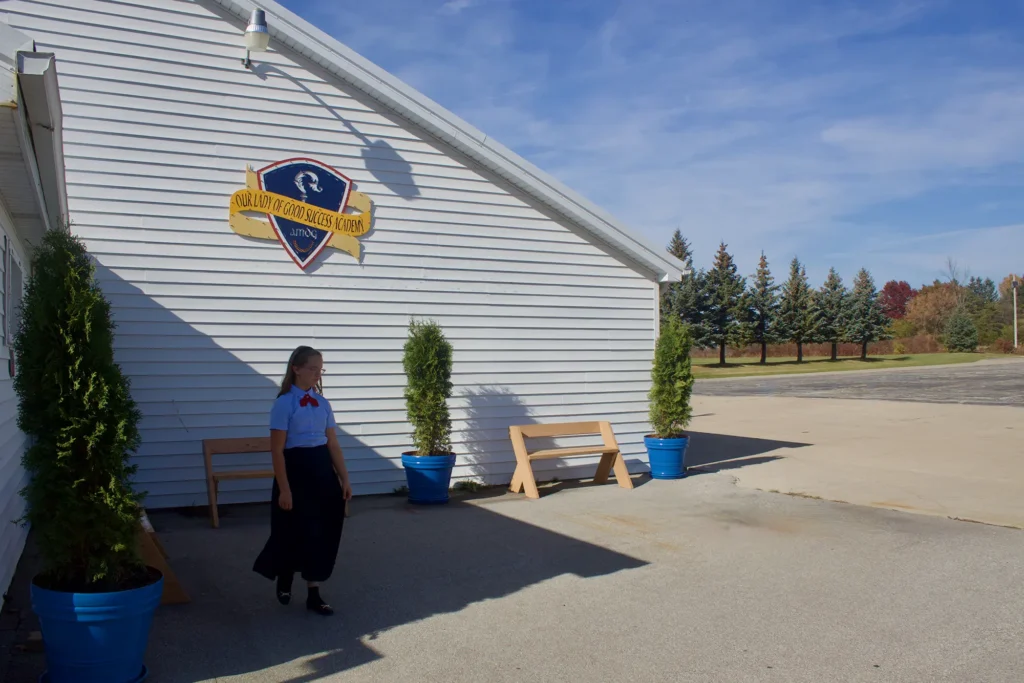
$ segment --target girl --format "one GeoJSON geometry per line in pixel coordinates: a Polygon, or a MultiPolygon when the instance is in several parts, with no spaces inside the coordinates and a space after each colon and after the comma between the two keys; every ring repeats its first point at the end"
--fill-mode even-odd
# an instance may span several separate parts
{"type": "Polygon", "coordinates": [[[319,352],[307,346],[301,346],[292,353],[281,388],[270,414],[271,452],[275,477],[272,490],[271,535],[255,563],[254,571],[276,582],[277,599],[283,604],[289,604],[294,573],[299,571],[308,584],[307,609],[326,616],[335,612],[319,595],[319,582],[328,579],[334,568],[343,527],[345,504],[352,496],[349,476],[336,433],[336,424],[330,404],[322,395],[323,358],[319,352]]]}

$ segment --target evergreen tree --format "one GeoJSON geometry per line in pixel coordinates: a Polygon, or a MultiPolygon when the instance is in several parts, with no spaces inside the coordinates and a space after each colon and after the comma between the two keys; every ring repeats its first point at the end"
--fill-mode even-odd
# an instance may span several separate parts
{"type": "Polygon", "coordinates": [[[680,260],[692,274],[683,276],[680,282],[670,283],[663,291],[661,297],[661,317],[662,325],[666,325],[669,319],[674,316],[685,316],[687,311],[686,304],[686,296],[683,291],[686,287],[687,280],[692,278],[693,265],[691,248],[688,242],[682,235],[680,230],[676,229],[666,249],[668,253],[680,260]]]}
{"type": "Polygon", "coordinates": [[[836,270],[832,267],[822,288],[815,293],[814,300],[814,330],[813,337],[815,341],[831,344],[831,360],[837,360],[837,344],[845,338],[845,334],[848,318],[848,292],[836,270]]]}
{"type": "Polygon", "coordinates": [[[977,331],[978,343],[985,345],[992,344],[999,337],[1002,326],[1000,319],[999,295],[995,282],[989,278],[984,279],[971,276],[966,287],[966,300],[965,311],[971,319],[977,331]]]}
{"type": "Polygon", "coordinates": [[[662,329],[655,348],[655,355],[652,370],[652,382],[649,394],[649,418],[655,434],[660,438],[678,438],[685,435],[685,429],[692,416],[692,408],[690,404],[693,382],[690,352],[692,341],[689,328],[677,318],[673,318],[666,327],[662,329]]]}
{"type": "Polygon", "coordinates": [[[846,338],[861,345],[861,359],[866,360],[868,343],[888,337],[889,320],[882,307],[872,278],[869,272],[862,268],[857,274],[852,292],[849,298],[848,311],[848,322],[846,330],[846,338]]]}
{"type": "Polygon", "coordinates": [[[814,320],[813,293],[807,280],[806,271],[795,257],[791,263],[790,277],[782,289],[779,316],[779,331],[781,336],[797,345],[797,362],[803,362],[803,344],[813,340],[814,320]]]}
{"type": "Polygon", "coordinates": [[[691,247],[680,231],[676,229],[666,250],[685,264],[689,272],[682,276],[681,280],[666,287],[662,295],[662,326],[667,325],[670,318],[676,317],[689,326],[693,345],[703,349],[714,345],[707,330],[706,317],[708,305],[707,273],[704,269],[694,270],[691,247]]]}
{"type": "Polygon", "coordinates": [[[680,230],[676,229],[667,248],[667,251],[686,265],[691,271],[693,264],[691,247],[687,240],[683,237],[680,230]]]}
{"type": "Polygon", "coordinates": [[[676,304],[681,320],[689,326],[693,345],[699,348],[708,348],[714,345],[714,341],[711,337],[708,327],[709,292],[708,287],[708,272],[702,269],[684,277],[678,290],[676,304]]]}
{"type": "Polygon", "coordinates": [[[418,456],[447,455],[451,453],[451,436],[452,426],[447,400],[451,397],[453,386],[451,379],[453,363],[453,347],[446,338],[440,325],[433,320],[419,321],[412,319],[409,324],[408,336],[403,349],[403,366],[406,376],[405,398],[409,423],[413,426],[412,437],[418,456]]]}
{"type": "Polygon", "coordinates": [[[999,300],[999,296],[995,282],[990,278],[983,279],[971,276],[967,285],[969,293],[969,298],[974,306],[981,307],[990,303],[997,303],[999,300]]]}
{"type": "Polygon", "coordinates": [[[138,424],[142,416],[130,393],[130,382],[113,358],[114,327],[109,304],[94,278],[94,266],[82,242],[65,225],[46,232],[35,252],[23,302],[24,314],[14,342],[19,365],[13,384],[20,399],[18,425],[33,441],[21,460],[30,478],[22,493],[28,508],[24,518],[32,527],[43,561],[42,579],[50,589],[78,591],[113,591],[146,575],[136,547],[142,496],[131,488],[136,467],[130,460],[140,442],[138,424]]]}
{"type": "Polygon", "coordinates": [[[765,254],[762,252],[757,270],[750,290],[744,303],[749,338],[761,347],[760,363],[765,365],[767,356],[767,346],[781,340],[779,325],[779,286],[774,283],[765,254]]]}
{"type": "Polygon", "coordinates": [[[726,347],[729,341],[737,338],[742,332],[741,326],[746,284],[745,279],[738,274],[736,265],[727,250],[727,246],[723,241],[716,256],[714,266],[707,274],[707,297],[708,303],[706,321],[706,328],[709,336],[718,345],[720,364],[724,365],[726,358],[726,347]]]}
{"type": "Polygon", "coordinates": [[[978,331],[974,323],[968,315],[961,311],[957,311],[950,318],[945,329],[944,344],[949,352],[973,353],[977,348],[979,340],[978,331]]]}

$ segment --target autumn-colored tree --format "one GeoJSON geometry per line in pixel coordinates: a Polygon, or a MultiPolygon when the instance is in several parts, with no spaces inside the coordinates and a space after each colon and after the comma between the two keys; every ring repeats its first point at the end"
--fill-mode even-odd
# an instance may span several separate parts
{"type": "Polygon", "coordinates": [[[936,281],[931,285],[924,286],[907,306],[906,317],[920,333],[935,335],[942,334],[950,317],[958,308],[958,293],[955,284],[936,281]]]}
{"type": "Polygon", "coordinates": [[[800,263],[796,257],[791,262],[790,276],[782,289],[779,316],[779,332],[788,340],[797,345],[797,362],[803,362],[803,344],[812,340],[814,327],[813,293],[808,282],[805,269],[800,263]]]}
{"type": "Polygon", "coordinates": [[[891,330],[894,337],[898,339],[906,339],[915,336],[917,331],[915,326],[912,321],[911,321],[905,317],[891,322],[891,330]]]}
{"type": "Polygon", "coordinates": [[[905,317],[907,305],[918,293],[910,284],[905,281],[891,280],[885,284],[879,296],[879,302],[885,315],[892,320],[898,320],[905,317]]]}
{"type": "Polygon", "coordinates": [[[853,289],[849,298],[848,319],[845,338],[861,345],[861,359],[866,361],[868,344],[888,337],[888,328],[890,320],[886,317],[878,300],[878,295],[872,278],[869,272],[862,268],[855,278],[853,289]]]}
{"type": "Polygon", "coordinates": [[[1018,282],[1021,289],[1018,289],[1018,304],[1021,304],[1021,299],[1024,294],[1021,290],[1024,286],[1021,282],[1024,281],[1024,275],[1018,275],[1010,274],[1003,279],[998,286],[998,291],[1000,300],[1008,300],[1012,302],[1012,284],[1015,277],[1018,282]]]}

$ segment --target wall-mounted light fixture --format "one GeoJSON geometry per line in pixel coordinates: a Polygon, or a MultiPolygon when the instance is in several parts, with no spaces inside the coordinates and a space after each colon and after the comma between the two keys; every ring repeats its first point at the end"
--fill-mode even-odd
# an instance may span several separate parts
{"type": "Polygon", "coordinates": [[[266,21],[265,12],[261,9],[254,9],[251,14],[250,20],[245,32],[246,57],[241,62],[246,69],[251,68],[250,52],[263,52],[267,50],[270,38],[266,21]]]}

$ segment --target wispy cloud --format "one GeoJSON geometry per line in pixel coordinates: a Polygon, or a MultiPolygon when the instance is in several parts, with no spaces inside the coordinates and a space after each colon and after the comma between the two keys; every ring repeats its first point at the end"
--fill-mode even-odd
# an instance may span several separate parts
{"type": "Polygon", "coordinates": [[[441,10],[443,13],[452,14],[457,14],[467,9],[475,4],[475,0],[449,0],[442,5],[441,10]]]}
{"type": "Polygon", "coordinates": [[[882,280],[895,277],[928,282],[956,248],[972,255],[971,270],[996,276],[1018,266],[1004,246],[1024,217],[1024,75],[1024,39],[1012,29],[1024,19],[1024,10],[1003,6],[998,12],[982,3],[834,0],[818,4],[794,0],[686,0],[566,0],[557,3],[453,0],[440,6],[406,0],[386,0],[341,8],[305,0],[286,3],[374,61],[624,219],[659,244],[678,226],[694,242],[698,265],[708,265],[720,239],[730,244],[745,271],[752,271],[763,248],[781,274],[787,261],[797,253],[817,280],[834,264],[851,275],[863,264],[882,280]],[[928,245],[907,258],[889,257],[883,247],[908,244],[924,235],[928,245]]]}

